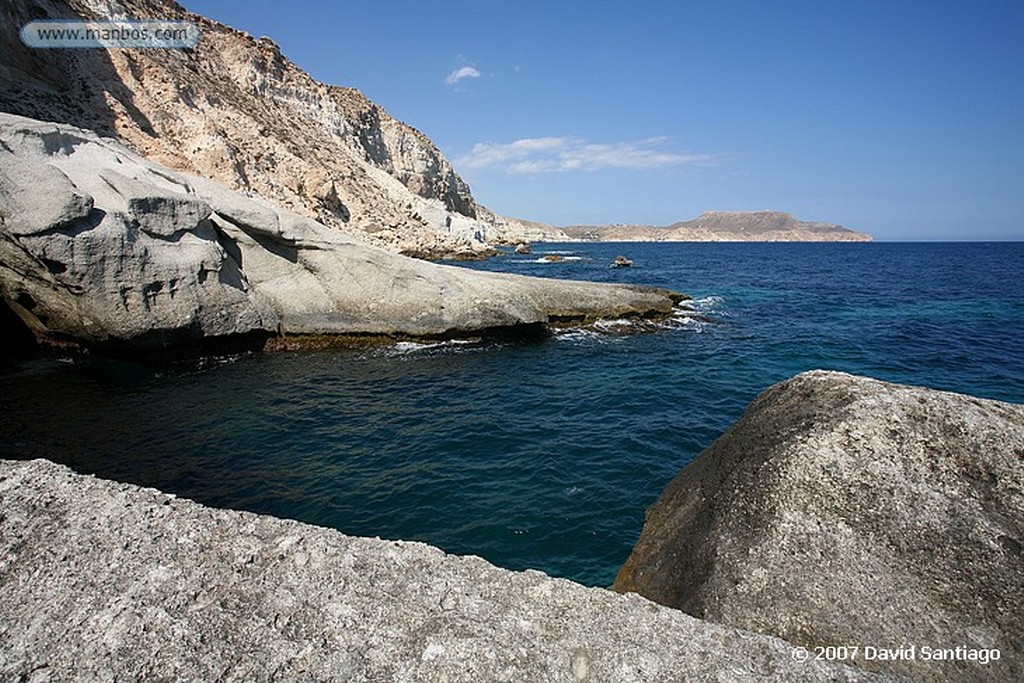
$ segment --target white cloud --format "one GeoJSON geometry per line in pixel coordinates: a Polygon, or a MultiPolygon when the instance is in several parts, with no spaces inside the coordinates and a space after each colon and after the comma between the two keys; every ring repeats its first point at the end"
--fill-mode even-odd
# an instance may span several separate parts
{"type": "MultiPolygon", "coordinates": [[[[511,143],[503,144],[493,144],[479,143],[475,144],[469,154],[459,158],[460,165],[469,168],[484,168],[504,165],[511,162],[519,162],[527,159],[532,155],[547,153],[564,147],[568,142],[568,138],[552,137],[521,139],[511,143]]],[[[512,167],[518,164],[512,163],[512,167]]]]}
{"type": "Polygon", "coordinates": [[[471,66],[464,66],[450,73],[445,80],[445,83],[449,85],[455,85],[460,81],[467,78],[479,78],[481,74],[477,69],[471,66]]]}
{"type": "Polygon", "coordinates": [[[472,169],[502,168],[509,173],[522,174],[615,168],[646,169],[700,163],[713,163],[721,158],[714,155],[676,152],[659,149],[668,139],[663,137],[651,138],[639,141],[598,144],[570,137],[522,138],[510,143],[476,143],[470,152],[455,160],[459,166],[472,169]]]}

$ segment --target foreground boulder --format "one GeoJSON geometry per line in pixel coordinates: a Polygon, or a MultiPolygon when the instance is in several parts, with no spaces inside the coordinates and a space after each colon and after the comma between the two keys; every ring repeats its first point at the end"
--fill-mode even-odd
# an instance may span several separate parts
{"type": "Polygon", "coordinates": [[[890,678],[822,662],[794,660],[790,645],[777,639],[704,622],[640,598],[582,586],[538,573],[501,570],[476,557],[451,557],[427,545],[348,537],[335,531],[248,513],[211,509],[152,490],[81,476],[53,463],[0,461],[0,680],[435,681],[845,681],[882,681],[890,678]]]}
{"type": "Polygon", "coordinates": [[[0,113],[0,296],[39,338],[76,341],[87,345],[146,350],[211,339],[250,335],[258,339],[271,334],[334,335],[450,336],[607,317],[668,315],[681,296],[659,289],[565,281],[475,271],[428,263],[386,252],[258,198],[241,195],[214,181],[175,172],[138,156],[117,142],[78,128],[0,113]]]}
{"type": "Polygon", "coordinates": [[[616,590],[632,591],[705,619],[778,636],[803,646],[860,646],[855,664],[871,669],[898,672],[926,681],[1024,681],[1024,557],[1024,407],[928,389],[896,385],[838,373],[816,371],[799,375],[764,392],[748,409],[743,418],[675,478],[648,511],[641,538],[616,580],[616,590]],[[865,648],[898,650],[893,661],[865,648]],[[952,649],[939,662],[924,649],[952,649]],[[999,661],[979,662],[997,648],[999,661]]]}

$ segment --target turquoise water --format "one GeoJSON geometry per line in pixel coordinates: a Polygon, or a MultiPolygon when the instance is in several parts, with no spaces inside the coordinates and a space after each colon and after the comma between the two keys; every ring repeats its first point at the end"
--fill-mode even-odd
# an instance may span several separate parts
{"type": "Polygon", "coordinates": [[[451,552],[480,555],[504,567],[537,569],[596,585],[610,584],[640,532],[644,511],[674,474],[727,428],[761,389],[805,369],[827,368],[1024,403],[1024,243],[857,244],[598,244],[540,245],[533,256],[506,255],[472,267],[537,275],[655,284],[690,293],[707,321],[677,322],[653,333],[623,334],[614,326],[604,331],[570,331],[545,340],[515,343],[404,345],[386,349],[249,355],[154,367],[102,359],[18,357],[0,366],[0,457],[48,457],[88,472],[167,490],[209,504],[291,517],[355,534],[428,541],[451,552]],[[617,253],[634,259],[634,268],[608,268],[617,253]],[[545,251],[571,257],[560,263],[537,263],[545,251]]]}

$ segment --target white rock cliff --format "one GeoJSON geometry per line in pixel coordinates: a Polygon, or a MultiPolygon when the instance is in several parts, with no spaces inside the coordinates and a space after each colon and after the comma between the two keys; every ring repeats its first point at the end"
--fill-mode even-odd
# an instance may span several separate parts
{"type": "MultiPolygon", "coordinates": [[[[497,216],[474,202],[469,189],[435,145],[419,131],[396,120],[356,90],[319,83],[284,57],[277,45],[188,12],[171,0],[120,0],[100,3],[81,0],[21,0],[0,7],[0,110],[42,120],[68,123],[122,140],[138,152],[173,169],[216,179],[235,189],[253,192],[305,217],[364,239],[391,251],[421,256],[475,256],[488,253],[493,243],[513,243],[536,236],[536,226],[497,216]],[[184,19],[197,23],[202,37],[195,49],[137,50],[32,50],[21,43],[18,32],[28,21],[64,18],[109,18],[113,17],[184,19]]],[[[541,233],[557,236],[559,231],[545,228],[541,233]]]]}

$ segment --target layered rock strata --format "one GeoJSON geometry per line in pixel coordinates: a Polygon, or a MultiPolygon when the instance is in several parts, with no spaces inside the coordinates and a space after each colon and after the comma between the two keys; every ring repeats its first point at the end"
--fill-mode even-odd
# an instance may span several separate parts
{"type": "Polygon", "coordinates": [[[819,371],[804,374],[766,390],[748,409],[742,419],[677,476],[648,510],[641,538],[617,579],[615,589],[635,592],[704,619],[781,637],[802,646],[859,646],[858,666],[901,673],[921,681],[1004,681],[1024,679],[1024,479],[1024,407],[944,392],[819,371]]]}
{"type": "Polygon", "coordinates": [[[117,142],[78,128],[0,113],[0,297],[40,339],[145,350],[237,335],[335,335],[452,336],[505,328],[525,328],[605,317],[667,316],[680,296],[663,290],[486,273],[430,263],[389,253],[255,196],[244,196],[212,180],[173,171],[139,156],[117,142]]]}
{"type": "Polygon", "coordinates": [[[152,490],[78,475],[64,467],[40,460],[29,462],[0,461],[0,676],[5,680],[407,681],[765,681],[882,681],[894,679],[823,662],[794,660],[790,645],[777,639],[700,621],[636,596],[622,596],[540,574],[498,569],[479,558],[450,556],[424,544],[349,537],[338,532],[256,514],[212,509],[152,490]]]}
{"type": "Polygon", "coordinates": [[[489,253],[491,243],[513,243],[537,237],[537,226],[498,216],[476,204],[469,189],[435,145],[423,133],[395,119],[357,90],[319,83],[287,59],[270,39],[254,37],[189,12],[170,0],[118,0],[112,3],[83,0],[23,0],[0,4],[0,110],[42,120],[63,122],[118,138],[143,155],[173,169],[219,180],[233,189],[259,194],[291,211],[393,251],[424,256],[471,256],[489,253]],[[30,21],[73,18],[102,19],[122,18],[188,20],[198,25],[202,38],[193,49],[74,50],[31,49],[22,44],[18,32],[30,21]]]}

